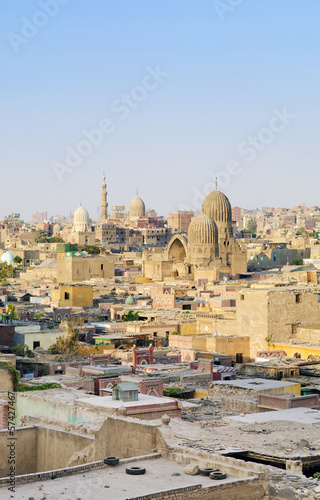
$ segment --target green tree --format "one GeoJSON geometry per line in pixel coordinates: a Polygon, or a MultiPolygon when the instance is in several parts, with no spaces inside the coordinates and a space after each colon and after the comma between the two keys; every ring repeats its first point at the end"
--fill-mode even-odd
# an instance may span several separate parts
{"type": "Polygon", "coordinates": [[[14,258],[14,262],[17,264],[20,264],[22,262],[22,258],[19,256],[17,254],[14,258]]]}
{"type": "Polygon", "coordinates": [[[123,315],[123,320],[124,322],[139,321],[139,312],[134,312],[133,310],[129,310],[128,313],[123,315]]]}
{"type": "Polygon", "coordinates": [[[62,243],[65,241],[59,236],[54,236],[48,239],[49,244],[50,243],[62,243]]]}
{"type": "Polygon", "coordinates": [[[34,357],[34,355],[30,349],[26,345],[22,346],[20,345],[22,344],[18,344],[17,346],[11,348],[12,353],[16,354],[16,356],[26,357],[31,358],[29,357],[34,357]]]}
{"type": "Polygon", "coordinates": [[[304,265],[303,259],[301,258],[295,258],[293,262],[293,264],[298,266],[300,265],[304,265]]]}
{"type": "Polygon", "coordinates": [[[40,230],[37,230],[35,238],[35,243],[44,243],[48,242],[48,239],[45,232],[43,230],[39,229],[40,230]]]}
{"type": "Polygon", "coordinates": [[[82,250],[83,251],[87,252],[89,254],[96,254],[94,255],[100,254],[100,248],[96,246],[92,245],[87,245],[83,247],[82,250]]]}
{"type": "Polygon", "coordinates": [[[255,219],[251,218],[248,222],[247,229],[252,233],[256,233],[257,229],[257,223],[255,219]]]}
{"type": "Polygon", "coordinates": [[[5,262],[4,263],[0,263],[0,281],[6,283],[8,278],[13,278],[14,276],[14,270],[12,265],[5,262]]]}
{"type": "Polygon", "coordinates": [[[73,357],[77,356],[79,352],[82,345],[79,340],[79,329],[77,324],[74,321],[68,322],[68,326],[65,335],[57,337],[56,343],[49,347],[49,352],[52,354],[58,354],[64,357],[73,357]]]}
{"type": "Polygon", "coordinates": [[[16,307],[12,304],[8,304],[7,307],[7,314],[13,317],[11,318],[14,319],[18,320],[19,318],[16,313],[15,308],[16,307]]]}
{"type": "Polygon", "coordinates": [[[300,228],[296,231],[296,235],[303,235],[308,232],[306,230],[305,228],[300,228]]]}

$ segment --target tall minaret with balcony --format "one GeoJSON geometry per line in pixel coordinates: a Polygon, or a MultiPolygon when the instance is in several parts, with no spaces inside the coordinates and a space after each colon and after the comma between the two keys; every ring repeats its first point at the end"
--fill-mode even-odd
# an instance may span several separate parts
{"type": "Polygon", "coordinates": [[[108,212],[107,193],[107,188],[105,180],[105,174],[103,174],[103,179],[101,195],[101,223],[105,223],[107,222],[108,212]]]}

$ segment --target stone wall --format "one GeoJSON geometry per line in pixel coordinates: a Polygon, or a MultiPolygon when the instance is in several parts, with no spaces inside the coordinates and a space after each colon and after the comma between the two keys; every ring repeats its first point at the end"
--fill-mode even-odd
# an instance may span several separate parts
{"type": "Polygon", "coordinates": [[[319,326],[316,328],[304,328],[298,327],[297,330],[296,338],[301,341],[310,343],[319,344],[320,334],[320,330],[319,326]]]}
{"type": "MultiPolygon", "coordinates": [[[[27,428],[20,428],[15,430],[15,459],[16,475],[27,474],[37,471],[37,459],[38,437],[37,428],[33,427],[29,427],[27,428]]],[[[12,441],[12,437],[7,430],[0,431],[0,477],[5,477],[9,476],[8,462],[9,454],[8,442],[12,441]]]]}
{"type": "Polygon", "coordinates": [[[320,324],[320,303],[318,300],[318,291],[314,289],[291,288],[293,289],[269,288],[271,289],[243,289],[237,293],[237,304],[236,308],[237,322],[236,335],[249,335],[251,339],[250,346],[251,359],[254,359],[257,351],[268,350],[268,342],[279,342],[296,340],[303,337],[302,333],[298,333],[298,328],[307,328],[306,337],[313,338],[310,332],[315,326],[320,324]]]}
{"type": "Polygon", "coordinates": [[[257,402],[242,396],[237,397],[223,396],[221,400],[222,409],[227,412],[231,412],[235,414],[246,413],[244,414],[258,413],[263,411],[257,407],[257,402]]]}
{"type": "Polygon", "coordinates": [[[0,400],[0,430],[4,429],[8,429],[8,401],[4,400],[0,400]]]}
{"type": "Polygon", "coordinates": [[[261,500],[268,499],[257,478],[252,478],[235,483],[216,484],[216,485],[209,487],[204,487],[200,484],[192,486],[168,490],[150,495],[135,497],[135,500],[193,500],[197,499],[206,500],[261,500]]]}
{"type": "Polygon", "coordinates": [[[96,460],[102,459],[106,456],[116,456],[120,458],[125,458],[150,454],[156,449],[157,425],[153,423],[139,422],[133,419],[129,418],[109,417],[104,423],[96,435],[96,460]]]}
{"type": "Polygon", "coordinates": [[[3,392],[5,393],[13,390],[13,387],[12,376],[9,370],[5,368],[4,369],[0,369],[0,393],[3,392]]]}
{"type": "Polygon", "coordinates": [[[38,427],[37,458],[37,472],[58,469],[80,464],[94,460],[95,452],[95,444],[93,436],[85,436],[49,428],[47,427],[38,427]]]}

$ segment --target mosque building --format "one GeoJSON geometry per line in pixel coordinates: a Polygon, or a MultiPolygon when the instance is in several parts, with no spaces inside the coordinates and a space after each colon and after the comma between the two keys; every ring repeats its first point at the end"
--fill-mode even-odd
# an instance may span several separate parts
{"type": "Polygon", "coordinates": [[[129,208],[129,216],[131,220],[140,218],[141,217],[145,217],[145,204],[141,198],[137,195],[131,202],[129,208]]]}
{"type": "Polygon", "coordinates": [[[95,245],[95,233],[92,231],[90,223],[89,214],[87,210],[80,204],[79,208],[75,211],[73,223],[71,231],[68,236],[68,241],[73,244],[77,244],[82,246],[87,245],[95,245]]]}
{"type": "Polygon", "coordinates": [[[221,192],[216,189],[207,196],[203,203],[201,213],[192,219],[188,231],[188,235],[174,235],[162,253],[156,250],[144,252],[143,259],[143,276],[155,280],[162,280],[169,277],[179,277],[187,279],[206,279],[210,281],[242,274],[247,272],[247,259],[246,252],[242,250],[233,237],[232,212],[231,205],[227,197],[221,192]]]}

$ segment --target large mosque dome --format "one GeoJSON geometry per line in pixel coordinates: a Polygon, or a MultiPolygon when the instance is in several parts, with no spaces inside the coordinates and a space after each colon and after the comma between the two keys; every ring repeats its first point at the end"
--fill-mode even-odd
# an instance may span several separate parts
{"type": "Polygon", "coordinates": [[[1,257],[1,263],[5,263],[10,264],[14,263],[14,258],[12,254],[8,251],[6,251],[1,257]]]}
{"type": "Polygon", "coordinates": [[[218,230],[216,224],[212,218],[202,212],[201,214],[193,218],[189,226],[188,233],[188,245],[208,245],[215,245],[217,241],[218,234],[218,230]]]}
{"type": "Polygon", "coordinates": [[[202,206],[202,211],[216,222],[232,222],[232,212],[231,205],[227,197],[223,193],[218,190],[214,190],[205,199],[202,206]]]}
{"type": "Polygon", "coordinates": [[[89,214],[87,210],[81,206],[75,211],[74,215],[73,230],[77,232],[84,232],[89,230],[89,214]]]}
{"type": "Polygon", "coordinates": [[[130,217],[144,217],[145,215],[145,205],[142,199],[138,196],[136,196],[131,202],[129,207],[129,211],[130,217]]]}

